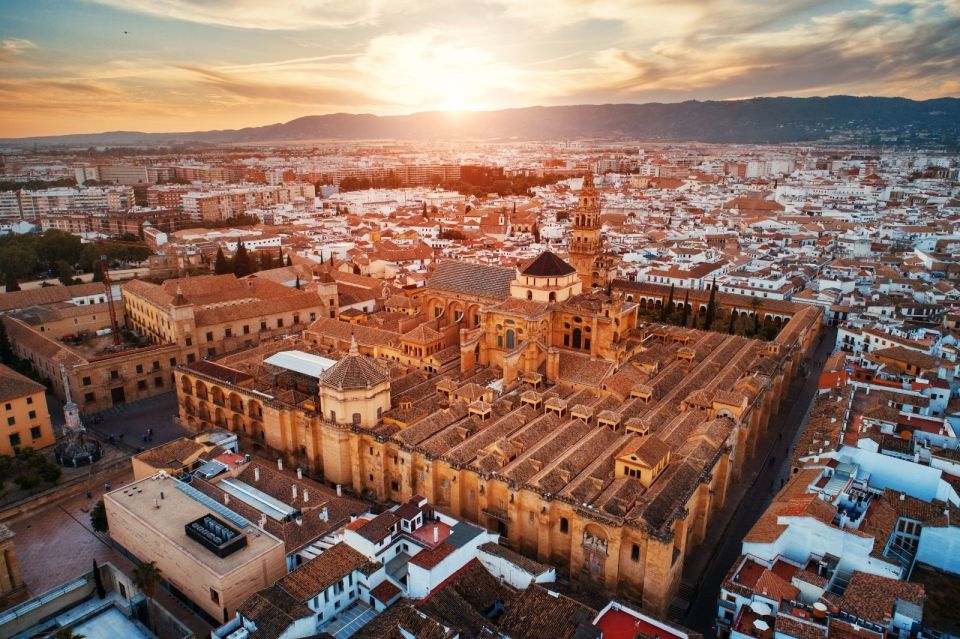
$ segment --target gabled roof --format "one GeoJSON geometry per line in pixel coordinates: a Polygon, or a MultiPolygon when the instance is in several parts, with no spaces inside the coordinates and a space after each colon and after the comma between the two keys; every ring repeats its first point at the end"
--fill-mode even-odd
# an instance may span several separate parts
{"type": "Polygon", "coordinates": [[[479,264],[468,262],[446,260],[439,263],[427,283],[427,288],[499,299],[509,298],[510,290],[510,284],[515,278],[515,270],[511,268],[479,264]]]}

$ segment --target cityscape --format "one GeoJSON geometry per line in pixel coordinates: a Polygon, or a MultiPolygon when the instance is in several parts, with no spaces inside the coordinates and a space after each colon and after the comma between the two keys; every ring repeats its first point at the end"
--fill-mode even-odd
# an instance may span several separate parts
{"type": "Polygon", "coordinates": [[[830,3],[512,2],[282,2],[270,7],[249,0],[83,0],[72,3],[12,1],[0,29],[0,404],[0,639],[960,639],[960,96],[960,7],[950,0],[830,3]]]}

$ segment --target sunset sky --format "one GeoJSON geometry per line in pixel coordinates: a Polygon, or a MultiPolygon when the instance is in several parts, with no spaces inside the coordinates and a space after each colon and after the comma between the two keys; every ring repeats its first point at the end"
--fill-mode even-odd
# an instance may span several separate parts
{"type": "Polygon", "coordinates": [[[440,109],[482,109],[537,105],[726,99],[767,95],[893,95],[922,98],[960,95],[960,0],[793,0],[490,0],[455,2],[387,0],[0,0],[0,137],[117,130],[183,131],[263,125],[311,114],[342,112],[390,114],[440,109]]]}

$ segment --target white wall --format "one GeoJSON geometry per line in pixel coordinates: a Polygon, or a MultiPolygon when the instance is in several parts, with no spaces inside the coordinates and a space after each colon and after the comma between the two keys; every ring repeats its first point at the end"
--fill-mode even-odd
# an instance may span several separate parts
{"type": "Polygon", "coordinates": [[[922,527],[916,560],[955,574],[960,574],[960,529],[955,526],[938,528],[926,527],[922,527]]]}
{"type": "Polygon", "coordinates": [[[504,558],[481,551],[477,556],[482,565],[495,577],[502,579],[515,588],[524,589],[532,583],[547,583],[556,581],[556,571],[552,567],[540,575],[536,575],[525,570],[504,558]]]}

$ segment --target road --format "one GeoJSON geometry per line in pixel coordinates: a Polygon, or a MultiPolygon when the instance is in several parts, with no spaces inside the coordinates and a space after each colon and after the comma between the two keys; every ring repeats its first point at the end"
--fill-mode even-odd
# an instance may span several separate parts
{"type": "Polygon", "coordinates": [[[700,574],[699,586],[694,586],[694,598],[684,622],[690,628],[700,632],[708,639],[714,636],[714,625],[717,609],[717,600],[722,582],[730,568],[739,556],[743,538],[770,504],[773,496],[790,475],[789,458],[810,404],[817,390],[818,380],[826,359],[832,351],[835,343],[835,329],[826,326],[822,331],[822,339],[816,347],[812,359],[807,362],[809,373],[807,377],[799,377],[784,396],[788,398],[781,407],[781,412],[772,422],[765,436],[758,442],[757,454],[746,466],[740,481],[730,487],[727,506],[709,532],[703,546],[696,553],[698,557],[706,557],[699,564],[691,561],[690,574],[684,570],[684,582],[695,583],[700,574]],[[791,404],[790,398],[797,398],[791,404]]]}

